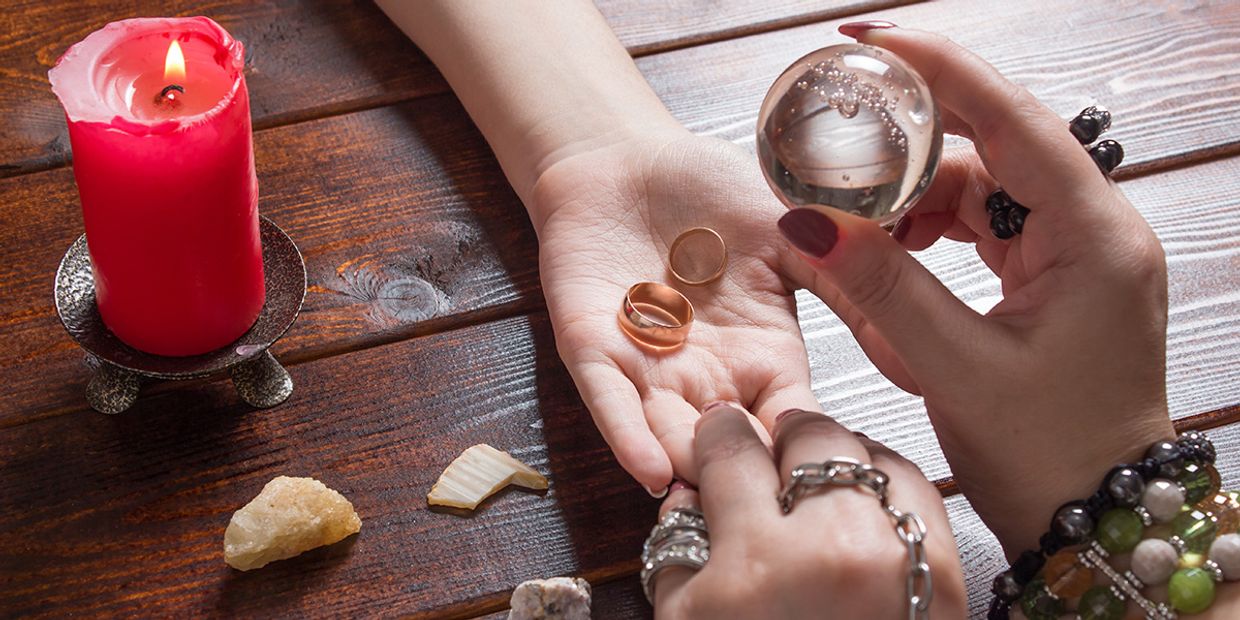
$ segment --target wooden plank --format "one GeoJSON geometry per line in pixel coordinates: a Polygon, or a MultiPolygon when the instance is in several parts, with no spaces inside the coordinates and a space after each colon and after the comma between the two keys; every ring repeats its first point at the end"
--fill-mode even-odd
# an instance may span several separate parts
{"type": "MultiPolygon", "coordinates": [[[[256,134],[261,211],[285,228],[302,249],[307,263],[310,288],[302,315],[276,351],[292,362],[328,355],[343,348],[372,345],[438,329],[446,322],[476,321],[540,304],[537,280],[536,239],[524,211],[482,139],[454,98],[446,96],[256,134]]],[[[70,242],[81,232],[81,221],[70,170],[64,169],[0,180],[0,201],[11,207],[0,229],[0,278],[7,292],[0,300],[0,359],[15,396],[0,403],[0,426],[19,418],[81,407],[87,376],[80,352],[59,326],[52,304],[52,284],[57,263],[70,242]]]]}
{"type": "MultiPolygon", "coordinates": [[[[592,584],[592,603],[591,616],[592,620],[650,620],[653,616],[653,609],[646,600],[637,574],[633,573],[618,579],[599,584],[592,584]]],[[[506,609],[477,617],[477,620],[507,620],[510,612],[506,609]]]]}
{"type": "MultiPolygon", "coordinates": [[[[1215,119],[1214,114],[1236,102],[1236,76],[1229,70],[1240,13],[1226,3],[1179,8],[1171,12],[1132,0],[1123,5],[1080,5],[1063,0],[1049,4],[1015,6],[966,0],[890,9],[863,15],[851,13],[899,4],[905,0],[846,0],[826,5],[798,0],[756,6],[745,2],[692,4],[608,0],[599,4],[626,45],[639,54],[829,17],[836,21],[665,55],[640,63],[664,99],[694,130],[749,141],[757,105],[773,77],[795,58],[831,40],[844,40],[833,32],[839,21],[880,17],[949,34],[982,54],[1066,115],[1098,99],[1123,115],[1125,129],[1164,147],[1205,137],[1199,149],[1233,143],[1228,128],[1235,118],[1215,119]],[[1167,117],[1187,114],[1180,131],[1168,131],[1167,117]],[[1025,27],[1028,23],[1045,24],[1034,31],[1025,27]]],[[[446,91],[446,85],[426,60],[369,2],[315,3],[298,0],[270,0],[260,3],[223,2],[204,7],[182,0],[173,3],[39,2],[25,0],[5,13],[0,34],[0,100],[0,177],[63,165],[69,152],[62,114],[46,82],[46,72],[66,48],[106,22],[139,14],[205,14],[218,20],[248,45],[249,81],[256,127],[265,127],[366,108],[446,91]],[[316,87],[304,88],[309,75],[316,87]]],[[[1174,149],[1143,149],[1145,159],[1130,147],[1134,163],[1174,149]]]]}
{"type": "Polygon", "coordinates": [[[129,17],[205,15],[214,18],[246,45],[248,83],[255,126],[259,128],[365,108],[447,90],[446,84],[425,57],[371,2],[356,0],[345,2],[314,2],[302,0],[222,1],[204,4],[187,0],[116,2],[97,0],[86,2],[22,0],[8,3],[0,22],[0,103],[0,177],[64,165],[70,150],[62,111],[47,83],[46,73],[68,47],[108,22],[129,17]]]}
{"type": "MultiPolygon", "coordinates": [[[[364,109],[447,91],[447,85],[426,58],[370,1],[316,2],[305,0],[223,1],[206,4],[187,0],[118,2],[99,0],[83,2],[16,0],[0,18],[0,90],[0,178],[64,165],[70,153],[62,112],[47,84],[46,73],[68,47],[108,22],[135,16],[165,15],[170,16],[206,15],[216,20],[247,46],[247,77],[256,127],[263,128],[364,109]]],[[[787,0],[758,7],[742,0],[723,2],[665,3],[646,0],[608,0],[599,4],[623,42],[638,54],[866,11],[912,0],[837,0],[827,3],[804,0],[787,0]]]]}
{"type": "MultiPolygon", "coordinates": [[[[1200,3],[1168,10],[1163,4],[1131,0],[1103,3],[1082,3],[1066,0],[1032,3],[979,2],[975,0],[949,0],[890,9],[873,15],[906,26],[941,32],[990,61],[1007,76],[1026,87],[1067,119],[1089,104],[1102,104],[1114,112],[1116,122],[1109,136],[1125,145],[1127,173],[1167,158],[1190,159],[1240,148],[1240,139],[1234,129],[1240,122],[1240,75],[1233,70],[1240,47],[1240,6],[1235,3],[1200,3]]],[[[675,51],[639,59],[638,64],[673,114],[696,133],[719,137],[752,147],[758,109],[767,89],[778,74],[799,57],[822,46],[851,41],[834,30],[843,19],[675,51]]]]}
{"type": "Polygon", "coordinates": [[[643,55],[655,52],[784,28],[812,22],[833,19],[881,10],[921,0],[781,0],[758,3],[739,1],[700,0],[669,2],[662,0],[596,0],[596,4],[618,37],[634,55],[643,55]]]}
{"type": "Polygon", "coordinates": [[[258,413],[239,406],[224,385],[213,384],[145,399],[123,416],[79,414],[48,418],[8,430],[0,447],[0,609],[17,616],[355,616],[379,610],[404,617],[476,615],[504,607],[511,588],[526,579],[570,573],[600,583],[636,569],[635,559],[658,506],[615,463],[580,402],[558,358],[547,319],[537,316],[496,322],[296,366],[291,370],[298,389],[284,406],[258,413]],[[364,521],[359,537],[255,572],[235,573],[222,562],[221,539],[229,517],[275,475],[313,475],[351,499],[364,521]],[[551,489],[544,494],[506,490],[473,514],[427,509],[424,496],[443,468],[464,448],[483,441],[504,449],[551,477],[551,489]]]}

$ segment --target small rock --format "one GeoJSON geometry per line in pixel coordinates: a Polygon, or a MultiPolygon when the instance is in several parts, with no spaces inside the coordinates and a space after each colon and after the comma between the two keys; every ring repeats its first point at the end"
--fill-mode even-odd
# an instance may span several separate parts
{"type": "Polygon", "coordinates": [[[273,561],[290,558],[316,547],[332,544],[360,531],[361,521],[350,502],[339,493],[314,479],[279,476],[267,483],[257,497],[234,513],[226,530],[224,540],[225,561],[232,567],[243,571],[259,568],[273,561]]]}
{"type": "Polygon", "coordinates": [[[590,620],[591,587],[583,578],[555,577],[550,579],[525,581],[514,590],[511,599],[508,620],[590,620]]]}

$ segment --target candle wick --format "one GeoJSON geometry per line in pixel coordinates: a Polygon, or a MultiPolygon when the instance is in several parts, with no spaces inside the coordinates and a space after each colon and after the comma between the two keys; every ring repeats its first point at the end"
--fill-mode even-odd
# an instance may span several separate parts
{"type": "Polygon", "coordinates": [[[160,98],[166,98],[175,99],[175,95],[170,95],[170,93],[174,91],[179,93],[184,94],[185,90],[183,86],[176,84],[171,84],[162,89],[159,95],[160,98]]]}
{"type": "Polygon", "coordinates": [[[184,94],[185,90],[183,86],[178,84],[172,84],[164,87],[154,99],[154,103],[158,106],[166,108],[170,110],[177,109],[181,104],[178,98],[178,94],[184,94]]]}

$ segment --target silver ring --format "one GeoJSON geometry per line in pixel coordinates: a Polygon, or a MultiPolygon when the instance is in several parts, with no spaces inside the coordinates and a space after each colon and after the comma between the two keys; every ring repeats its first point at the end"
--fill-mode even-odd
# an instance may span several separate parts
{"type": "Polygon", "coordinates": [[[705,537],[709,536],[704,516],[700,511],[690,508],[675,508],[668,511],[652,529],[645,542],[643,554],[673,533],[685,530],[698,532],[705,537]]]}
{"type": "Polygon", "coordinates": [[[877,497],[881,505],[887,505],[887,485],[889,478],[885,473],[871,465],[848,457],[836,457],[821,463],[805,463],[793,469],[790,478],[780,491],[777,498],[782,510],[786,514],[792,511],[797,501],[810,491],[831,486],[860,486],[870,489],[877,497]]]}
{"type": "Polygon", "coordinates": [[[686,543],[681,543],[662,547],[643,563],[640,577],[647,600],[654,606],[654,587],[657,576],[663,569],[675,566],[680,566],[696,571],[704,567],[710,556],[709,546],[702,546],[686,543]]]}
{"type": "Polygon", "coordinates": [[[690,508],[674,508],[667,513],[652,529],[644,544],[641,556],[642,566],[640,577],[645,595],[650,603],[654,605],[654,584],[659,572],[668,567],[679,566],[696,571],[703,567],[709,558],[709,535],[705,519],[700,511],[690,508]]]}

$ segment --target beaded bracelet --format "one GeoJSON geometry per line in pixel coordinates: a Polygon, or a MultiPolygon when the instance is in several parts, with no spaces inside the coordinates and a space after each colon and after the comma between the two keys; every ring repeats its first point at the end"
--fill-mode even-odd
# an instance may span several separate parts
{"type": "Polygon", "coordinates": [[[1234,534],[1240,522],[1240,495],[1219,493],[1219,477],[1213,466],[1216,454],[1213,445],[1203,433],[1189,430],[1173,442],[1155,442],[1141,462],[1114,467],[1089,499],[1065,503],[1055,512],[1049,531],[1039,539],[1039,549],[1024,551],[1010,568],[996,577],[992,590],[995,595],[987,617],[1004,620],[1017,600],[1029,619],[1056,618],[1064,611],[1064,599],[1080,597],[1078,612],[1085,619],[1121,618],[1125,599],[1131,599],[1151,618],[1175,618],[1175,610],[1193,614],[1212,603],[1214,581],[1240,579],[1240,535],[1234,534]],[[1140,595],[1142,587],[1171,581],[1171,605],[1152,602],[1140,595]],[[1133,569],[1120,573],[1106,563],[1111,554],[1134,552],[1133,569]],[[1159,523],[1171,530],[1168,540],[1142,539],[1145,529],[1159,523]],[[1092,568],[1106,574],[1113,586],[1092,587],[1092,568]]]}

